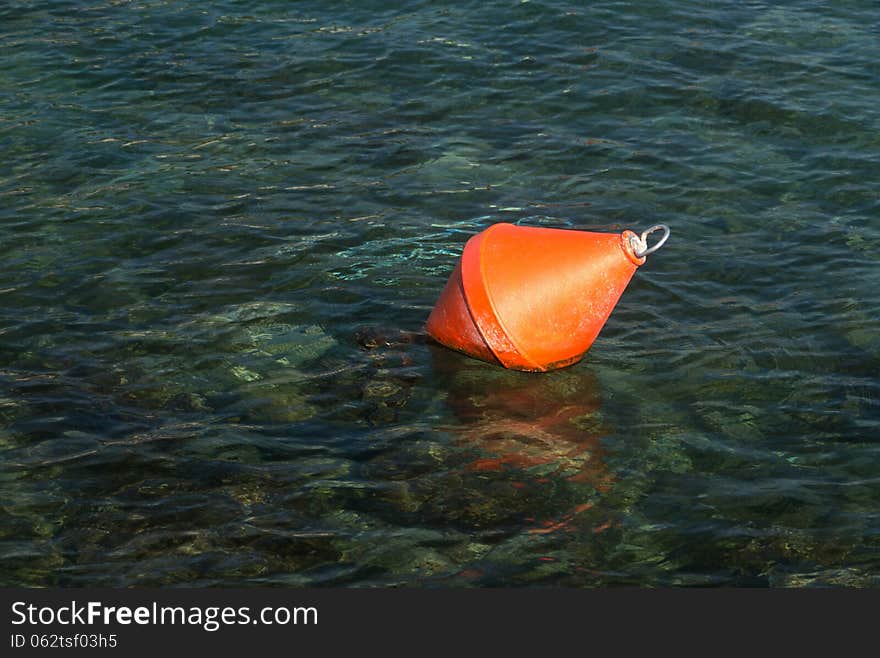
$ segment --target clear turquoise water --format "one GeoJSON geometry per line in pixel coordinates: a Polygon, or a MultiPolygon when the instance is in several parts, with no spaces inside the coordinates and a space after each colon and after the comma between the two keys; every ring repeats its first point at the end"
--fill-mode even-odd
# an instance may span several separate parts
{"type": "Polygon", "coordinates": [[[20,0],[0,6],[0,580],[5,585],[602,586],[606,585],[873,586],[880,584],[880,183],[880,7],[873,1],[582,3],[553,0],[431,3],[305,2],[20,0]],[[507,372],[422,342],[399,342],[397,331],[419,331],[468,237],[496,221],[614,231],[667,222],[673,237],[636,275],[585,361],[544,376],[507,372]],[[392,344],[363,350],[358,338],[379,332],[392,344]]]}

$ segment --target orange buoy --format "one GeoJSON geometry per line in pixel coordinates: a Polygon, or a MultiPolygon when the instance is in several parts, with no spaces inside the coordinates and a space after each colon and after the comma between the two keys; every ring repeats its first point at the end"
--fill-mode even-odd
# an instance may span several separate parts
{"type": "Polygon", "coordinates": [[[460,261],[451,275],[426,323],[426,332],[441,344],[479,359],[514,369],[529,371],[546,371],[571,365],[579,361],[595,340],[638,266],[643,264],[647,255],[659,249],[669,236],[669,227],[657,225],[638,235],[631,231],[616,234],[522,226],[499,223],[470,238],[466,244],[460,261]],[[658,230],[665,231],[662,237],[653,247],[647,248],[647,235],[658,230]]]}

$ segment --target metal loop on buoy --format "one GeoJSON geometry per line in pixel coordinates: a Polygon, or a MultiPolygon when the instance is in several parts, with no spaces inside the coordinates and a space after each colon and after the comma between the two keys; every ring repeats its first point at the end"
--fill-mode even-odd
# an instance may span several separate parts
{"type": "Polygon", "coordinates": [[[631,240],[633,244],[634,254],[637,258],[642,258],[655,252],[660,249],[669,237],[670,233],[669,227],[663,223],[649,228],[642,233],[640,237],[633,236],[631,240]],[[659,230],[664,231],[663,235],[656,244],[649,248],[647,245],[647,237],[652,233],[659,230]]]}

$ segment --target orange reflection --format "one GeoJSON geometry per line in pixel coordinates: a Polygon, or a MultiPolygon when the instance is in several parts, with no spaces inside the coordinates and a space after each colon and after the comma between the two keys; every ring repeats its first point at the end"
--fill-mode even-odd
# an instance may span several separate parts
{"type": "MultiPolygon", "coordinates": [[[[559,479],[589,487],[596,492],[605,493],[613,486],[614,478],[603,460],[602,436],[608,431],[600,419],[601,398],[596,377],[584,366],[548,373],[521,373],[486,364],[435,347],[434,352],[435,373],[444,380],[444,387],[448,392],[447,402],[460,424],[452,428],[459,444],[475,451],[478,456],[465,467],[470,471],[521,474],[522,480],[513,485],[524,488],[548,484],[559,479]]],[[[593,502],[583,501],[557,518],[537,524],[529,533],[543,534],[566,528],[575,517],[593,508],[593,502]]],[[[597,526],[594,531],[605,530],[597,526]]]]}

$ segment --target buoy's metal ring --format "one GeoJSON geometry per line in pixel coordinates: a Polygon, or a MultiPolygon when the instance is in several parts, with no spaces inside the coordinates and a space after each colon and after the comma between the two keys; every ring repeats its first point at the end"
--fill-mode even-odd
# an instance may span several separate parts
{"type": "Polygon", "coordinates": [[[637,258],[642,258],[655,252],[660,249],[669,237],[670,233],[669,227],[664,224],[659,224],[651,227],[643,232],[640,236],[632,236],[631,241],[633,246],[634,254],[637,258]],[[652,233],[661,229],[664,232],[662,237],[658,241],[658,242],[649,248],[647,245],[647,237],[652,233]]]}

